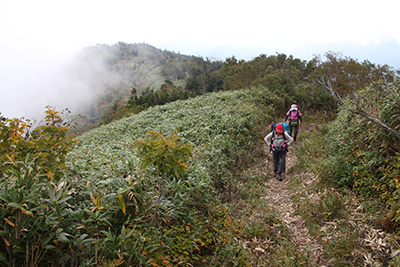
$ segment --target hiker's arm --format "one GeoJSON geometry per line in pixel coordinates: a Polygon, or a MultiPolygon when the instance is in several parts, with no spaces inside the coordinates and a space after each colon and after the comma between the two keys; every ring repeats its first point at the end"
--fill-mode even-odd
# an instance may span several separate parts
{"type": "Polygon", "coordinates": [[[299,110],[299,118],[301,124],[302,122],[302,114],[299,110]]]}
{"type": "Polygon", "coordinates": [[[287,132],[283,133],[285,134],[286,138],[288,141],[287,145],[291,145],[294,141],[294,140],[287,132]]]}
{"type": "Polygon", "coordinates": [[[269,147],[271,144],[272,132],[268,134],[264,139],[264,140],[269,147]]]}

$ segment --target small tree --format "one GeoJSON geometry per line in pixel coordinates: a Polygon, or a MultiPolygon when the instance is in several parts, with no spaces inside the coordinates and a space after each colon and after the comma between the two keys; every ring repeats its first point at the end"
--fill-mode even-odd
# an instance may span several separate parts
{"type": "Polygon", "coordinates": [[[0,120],[0,171],[5,172],[16,167],[18,162],[26,161],[27,156],[35,160],[33,167],[39,172],[46,174],[52,178],[61,171],[66,168],[65,163],[65,158],[70,149],[76,141],[73,135],[68,134],[72,121],[68,119],[69,110],[58,112],[52,106],[47,106],[46,115],[44,120],[38,127],[34,127],[35,122],[27,119],[19,119],[15,118],[11,119],[0,120]]]}
{"type": "Polygon", "coordinates": [[[187,169],[188,167],[187,162],[192,155],[192,145],[180,143],[176,131],[169,136],[163,136],[159,133],[155,131],[150,131],[146,133],[145,139],[135,141],[135,147],[139,150],[139,154],[141,157],[141,163],[140,168],[146,169],[153,165],[156,170],[158,193],[159,195],[155,207],[153,217],[151,223],[153,225],[157,215],[158,206],[160,205],[165,195],[165,181],[167,177],[172,175],[176,177],[180,177],[187,173],[187,169]]]}
{"type": "Polygon", "coordinates": [[[58,182],[67,168],[64,159],[76,140],[67,132],[72,122],[68,118],[68,110],[59,112],[48,105],[45,118],[35,129],[34,122],[26,119],[0,119],[0,228],[0,246],[2,250],[0,254],[0,262],[10,264],[14,266],[39,266],[47,254],[51,259],[51,253],[56,253],[59,248],[69,243],[68,234],[64,227],[65,218],[62,214],[69,213],[70,207],[66,202],[73,197],[67,193],[67,185],[66,181],[58,182]]]}
{"type": "MultiPolygon", "coordinates": [[[[314,79],[329,93],[336,99],[339,106],[354,114],[361,116],[387,130],[398,139],[400,139],[400,133],[397,129],[392,127],[379,118],[379,109],[378,105],[384,103],[394,108],[398,108],[400,95],[399,84],[396,80],[398,77],[395,72],[387,65],[381,66],[373,64],[367,60],[361,63],[349,57],[345,57],[339,53],[334,53],[330,52],[325,54],[327,61],[322,63],[319,59],[319,65],[314,75],[314,79]]],[[[393,117],[398,117],[395,113],[393,117]]]]}
{"type": "Polygon", "coordinates": [[[387,82],[393,82],[396,77],[395,71],[387,65],[376,65],[366,60],[362,62],[345,56],[340,53],[329,52],[325,54],[326,61],[322,61],[321,57],[315,57],[314,60],[317,66],[316,71],[311,74],[310,78],[317,81],[322,87],[326,89],[336,97],[343,97],[361,89],[377,81],[383,80],[387,82]]]}

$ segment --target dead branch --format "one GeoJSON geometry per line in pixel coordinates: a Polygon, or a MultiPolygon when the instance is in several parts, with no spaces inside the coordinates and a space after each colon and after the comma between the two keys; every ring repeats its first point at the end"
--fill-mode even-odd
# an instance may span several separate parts
{"type": "MultiPolygon", "coordinates": [[[[339,106],[352,113],[361,116],[374,123],[387,130],[397,138],[400,140],[400,133],[393,129],[383,122],[376,117],[369,114],[365,111],[361,105],[359,100],[354,94],[349,97],[350,103],[357,108],[352,108],[351,105],[346,104],[339,93],[335,91],[332,85],[329,80],[327,81],[322,77],[318,81],[324,89],[330,93],[338,102],[339,106]]],[[[398,105],[398,100],[400,96],[399,92],[396,92],[397,95],[395,99],[395,104],[398,105]]]]}

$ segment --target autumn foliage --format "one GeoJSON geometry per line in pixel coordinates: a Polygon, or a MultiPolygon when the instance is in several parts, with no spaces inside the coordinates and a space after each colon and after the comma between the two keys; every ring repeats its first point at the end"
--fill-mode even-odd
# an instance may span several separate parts
{"type": "Polygon", "coordinates": [[[48,105],[45,115],[44,121],[34,128],[34,122],[28,120],[15,118],[11,119],[6,119],[0,122],[0,160],[1,164],[0,169],[2,173],[9,171],[14,168],[19,168],[20,162],[33,161],[32,168],[36,171],[45,174],[49,177],[53,178],[54,176],[58,177],[62,171],[66,169],[65,162],[65,158],[75,141],[73,135],[69,136],[68,131],[72,122],[67,120],[68,111],[64,111],[60,112],[49,106],[48,105]]]}

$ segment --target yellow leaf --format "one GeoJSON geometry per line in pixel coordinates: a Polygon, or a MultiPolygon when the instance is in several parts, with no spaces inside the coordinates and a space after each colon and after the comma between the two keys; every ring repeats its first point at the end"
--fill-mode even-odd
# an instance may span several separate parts
{"type": "Polygon", "coordinates": [[[34,216],[32,212],[30,211],[26,211],[22,213],[26,214],[31,217],[34,218],[34,216]]]}
{"type": "Polygon", "coordinates": [[[90,193],[90,197],[93,203],[93,204],[97,206],[96,204],[97,204],[96,198],[94,197],[92,193],[90,193]]]}
{"type": "Polygon", "coordinates": [[[179,164],[187,169],[188,167],[187,163],[185,162],[179,162],[179,164]]]}
{"type": "Polygon", "coordinates": [[[54,175],[55,174],[51,171],[48,171],[46,174],[47,177],[51,179],[53,179],[54,175]]]}
{"type": "Polygon", "coordinates": [[[4,218],[4,219],[7,223],[13,227],[15,227],[15,224],[8,220],[9,219],[4,218]]]}
{"type": "Polygon", "coordinates": [[[126,209],[125,204],[122,196],[120,195],[118,195],[118,199],[120,208],[125,215],[126,209]]]}

